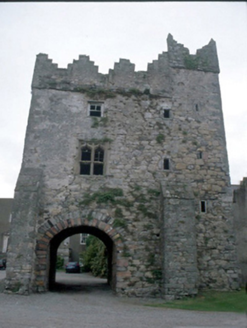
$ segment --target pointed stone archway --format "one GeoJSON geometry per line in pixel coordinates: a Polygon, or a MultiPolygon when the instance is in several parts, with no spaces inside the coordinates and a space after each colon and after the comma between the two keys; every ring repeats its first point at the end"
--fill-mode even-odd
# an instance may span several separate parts
{"type": "Polygon", "coordinates": [[[97,237],[103,241],[107,248],[108,254],[108,283],[114,291],[117,291],[118,273],[118,268],[122,279],[123,265],[127,271],[128,262],[125,258],[124,262],[121,254],[124,248],[124,244],[123,229],[114,228],[111,224],[115,221],[107,215],[96,211],[84,211],[79,216],[78,212],[74,213],[70,213],[69,218],[66,214],[58,216],[48,220],[38,228],[38,236],[35,253],[36,253],[36,262],[32,282],[32,289],[36,292],[41,292],[53,289],[55,282],[56,263],[57,249],[62,240],[76,233],[88,233],[97,237]]]}

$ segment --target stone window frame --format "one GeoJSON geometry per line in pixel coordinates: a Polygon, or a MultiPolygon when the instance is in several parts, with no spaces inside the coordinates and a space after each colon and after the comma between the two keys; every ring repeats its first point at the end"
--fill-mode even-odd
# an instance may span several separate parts
{"type": "Polygon", "coordinates": [[[104,175],[105,171],[105,159],[106,153],[105,148],[103,145],[97,144],[88,143],[84,143],[80,145],[79,164],[79,172],[80,176],[96,176],[100,175],[100,176],[104,175]],[[86,148],[90,149],[91,153],[90,154],[90,159],[86,159],[82,160],[82,150],[84,149],[86,148]],[[96,155],[96,150],[97,150],[99,149],[103,150],[103,159],[101,160],[95,159],[96,155]],[[81,166],[82,164],[89,165],[89,174],[84,174],[80,173],[82,172],[81,166]],[[95,169],[98,165],[102,165],[102,174],[95,174],[95,169]]]}
{"type": "Polygon", "coordinates": [[[101,177],[106,175],[107,173],[107,165],[108,159],[107,161],[108,155],[108,147],[109,147],[108,143],[100,144],[102,143],[97,143],[88,142],[84,140],[79,140],[78,151],[78,156],[77,156],[75,169],[80,177],[87,177],[85,176],[92,177],[101,177]],[[85,147],[89,147],[91,150],[91,155],[90,160],[86,160],[84,161],[81,160],[82,154],[82,149],[85,147]],[[95,161],[95,151],[99,148],[101,148],[104,152],[104,154],[103,161],[95,161]],[[89,174],[81,174],[81,163],[84,163],[90,164],[90,170],[89,174]],[[101,174],[94,174],[94,165],[97,164],[102,164],[103,166],[103,173],[101,174]]]}
{"type": "Polygon", "coordinates": [[[103,117],[104,113],[104,102],[100,101],[88,101],[88,116],[93,117],[103,117]],[[92,110],[91,107],[92,106],[100,107],[100,110],[92,110]],[[99,113],[99,115],[91,115],[94,114],[92,113],[97,114],[99,113]]]}

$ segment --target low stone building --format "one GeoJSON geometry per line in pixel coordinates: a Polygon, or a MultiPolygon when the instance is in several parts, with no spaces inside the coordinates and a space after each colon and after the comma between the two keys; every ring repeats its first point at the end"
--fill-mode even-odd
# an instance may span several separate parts
{"type": "Polygon", "coordinates": [[[32,84],[32,99],[26,135],[22,166],[15,191],[6,283],[6,291],[15,291],[19,293],[42,292],[52,288],[54,284],[57,249],[61,241],[75,234],[83,233],[95,235],[105,243],[108,251],[108,281],[117,293],[130,296],[162,296],[171,298],[197,294],[198,290],[206,288],[221,290],[235,289],[239,287],[239,270],[237,262],[232,210],[232,198],[218,75],[219,69],[216,45],[213,39],[193,56],[184,45],[177,43],[170,34],[167,39],[168,50],[147,66],[147,71],[136,72],[130,60],[122,59],[106,74],[101,74],[88,56],[81,56],[65,69],[60,69],[44,54],[37,55],[32,84]]]}
{"type": "Polygon", "coordinates": [[[1,199],[0,200],[0,259],[6,259],[8,242],[9,237],[10,233],[11,212],[11,211],[13,199],[7,198],[3,198],[1,199]]]}

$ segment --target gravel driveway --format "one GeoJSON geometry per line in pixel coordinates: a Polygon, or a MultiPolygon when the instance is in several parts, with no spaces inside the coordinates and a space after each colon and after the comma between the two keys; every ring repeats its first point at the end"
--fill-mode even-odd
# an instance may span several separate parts
{"type": "MultiPolygon", "coordinates": [[[[158,302],[158,300],[147,300],[131,298],[122,298],[115,296],[106,284],[104,279],[96,279],[86,274],[73,274],[57,273],[57,280],[59,289],[55,292],[49,292],[42,294],[32,294],[28,296],[11,295],[0,293],[0,328],[66,328],[70,327],[93,328],[151,328],[155,327],[170,328],[213,328],[247,328],[247,318],[245,314],[201,312],[154,308],[143,305],[152,302],[158,302]]],[[[4,277],[6,272],[0,271],[0,282],[4,277]]]]}

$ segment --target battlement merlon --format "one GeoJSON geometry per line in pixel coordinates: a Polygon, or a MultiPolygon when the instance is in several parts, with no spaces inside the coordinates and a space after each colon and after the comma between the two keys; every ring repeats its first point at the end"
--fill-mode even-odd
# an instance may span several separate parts
{"type": "Polygon", "coordinates": [[[195,55],[191,54],[187,48],[182,44],[177,43],[173,38],[170,33],[167,38],[168,51],[169,63],[170,66],[176,68],[183,68],[187,69],[203,71],[208,72],[218,73],[220,72],[218,59],[216,45],[215,40],[211,39],[208,45],[205,46],[200,49],[198,49],[195,55]]]}
{"type": "Polygon", "coordinates": [[[176,68],[200,71],[208,72],[219,73],[219,66],[215,40],[211,40],[209,44],[198,50],[195,55],[190,54],[188,49],[174,40],[170,33],[167,38],[168,51],[159,55],[158,58],[148,65],[147,71],[139,72],[135,72],[135,65],[131,63],[128,59],[122,59],[114,65],[114,69],[109,69],[109,74],[102,74],[98,72],[98,66],[95,66],[88,56],[80,55],[78,60],[74,60],[72,64],[68,64],[67,69],[58,68],[58,64],[53,64],[46,54],[39,54],[37,55],[32,84],[32,88],[53,88],[62,90],[71,89],[84,86],[95,86],[103,88],[140,88],[140,74],[143,78],[142,83],[147,88],[153,88],[157,89],[157,81],[160,81],[159,84],[163,84],[168,93],[169,77],[170,68],[176,68]]]}

